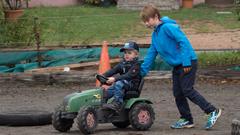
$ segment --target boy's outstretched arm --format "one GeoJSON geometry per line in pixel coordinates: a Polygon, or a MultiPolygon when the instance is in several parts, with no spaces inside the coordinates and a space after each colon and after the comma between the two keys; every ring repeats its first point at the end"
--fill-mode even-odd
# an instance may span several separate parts
{"type": "Polygon", "coordinates": [[[152,40],[152,44],[151,44],[149,49],[148,50],[148,51],[145,57],[144,56],[144,61],[141,66],[141,76],[143,77],[147,75],[150,69],[150,67],[155,59],[157,55],[157,52],[153,43],[154,43],[152,40]]]}
{"type": "Polygon", "coordinates": [[[131,67],[127,73],[121,75],[116,77],[116,79],[115,77],[116,81],[121,80],[130,80],[135,77],[139,75],[140,73],[140,63],[137,63],[131,67]]]}
{"type": "Polygon", "coordinates": [[[115,74],[119,73],[121,69],[120,63],[118,64],[111,69],[104,73],[103,72],[103,76],[107,77],[111,77],[115,74]]]}

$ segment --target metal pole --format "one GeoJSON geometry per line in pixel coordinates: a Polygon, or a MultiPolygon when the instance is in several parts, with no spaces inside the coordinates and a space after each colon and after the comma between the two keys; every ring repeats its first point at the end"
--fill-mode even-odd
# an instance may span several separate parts
{"type": "Polygon", "coordinates": [[[35,17],[34,20],[34,31],[35,37],[37,48],[37,55],[38,67],[40,68],[41,67],[41,63],[42,59],[41,60],[40,46],[41,42],[40,39],[40,35],[38,27],[38,19],[39,21],[38,17],[35,17]]]}

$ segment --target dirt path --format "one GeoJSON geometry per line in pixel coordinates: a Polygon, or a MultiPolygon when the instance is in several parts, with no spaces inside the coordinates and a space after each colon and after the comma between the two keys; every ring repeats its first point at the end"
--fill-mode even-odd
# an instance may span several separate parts
{"type": "Polygon", "coordinates": [[[197,49],[240,49],[240,30],[238,31],[221,32],[217,33],[207,33],[193,34],[189,34],[189,38],[192,43],[194,48],[197,49]]]}
{"type": "MultiPolygon", "coordinates": [[[[223,114],[220,120],[213,130],[209,131],[206,131],[202,128],[205,123],[204,114],[197,106],[190,103],[196,126],[194,129],[184,130],[173,130],[169,128],[169,125],[177,119],[178,115],[172,94],[169,78],[164,80],[156,80],[154,81],[150,80],[146,81],[143,90],[142,97],[146,97],[152,99],[156,115],[156,120],[153,126],[150,130],[145,132],[133,131],[130,127],[124,130],[117,129],[110,124],[99,125],[96,132],[96,135],[112,135],[116,134],[121,135],[160,135],[158,134],[167,135],[223,135],[230,134],[232,118],[240,118],[240,108],[239,104],[240,100],[240,82],[229,82],[219,83],[209,80],[201,81],[197,80],[196,88],[199,89],[199,92],[215,105],[221,107],[223,110],[223,114]]],[[[93,88],[95,82],[76,85],[41,85],[10,82],[8,83],[0,83],[1,87],[0,92],[0,112],[6,112],[15,110],[34,109],[38,109],[52,111],[62,100],[64,96],[75,91],[93,88]]],[[[12,127],[0,126],[0,135],[76,135],[80,133],[75,124],[69,133],[60,133],[53,129],[51,125],[46,126],[24,127],[12,127]]]]}
{"type": "MultiPolygon", "coordinates": [[[[185,31],[187,35],[195,50],[196,49],[240,49],[240,30],[234,30],[218,32],[210,33],[196,33],[191,31],[191,29],[184,29],[184,33],[185,31]]],[[[133,40],[135,40],[139,43],[146,44],[150,44],[151,42],[151,37],[145,37],[143,38],[133,38],[133,40]]]]}

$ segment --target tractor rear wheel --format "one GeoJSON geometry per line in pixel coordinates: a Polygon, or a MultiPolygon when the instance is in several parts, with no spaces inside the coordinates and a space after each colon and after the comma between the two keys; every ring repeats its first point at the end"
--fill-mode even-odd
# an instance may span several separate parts
{"type": "Polygon", "coordinates": [[[74,122],[74,120],[72,119],[63,119],[61,118],[61,114],[62,110],[60,109],[63,107],[59,106],[61,107],[58,107],[55,111],[52,116],[52,124],[55,129],[61,132],[66,132],[70,130],[74,122]]]}
{"type": "Polygon", "coordinates": [[[97,120],[97,115],[96,111],[94,107],[84,107],[82,108],[81,108],[78,114],[77,119],[78,128],[80,129],[82,133],[86,134],[90,134],[94,133],[98,123],[97,120]]]}
{"type": "Polygon", "coordinates": [[[129,119],[131,124],[134,129],[144,131],[144,130],[148,130],[151,127],[154,122],[155,118],[155,114],[153,109],[151,105],[146,103],[138,103],[134,105],[131,109],[129,113],[129,119]]]}
{"type": "Polygon", "coordinates": [[[130,122],[128,121],[125,121],[121,122],[112,122],[113,125],[118,128],[127,128],[130,124],[130,122]]]}

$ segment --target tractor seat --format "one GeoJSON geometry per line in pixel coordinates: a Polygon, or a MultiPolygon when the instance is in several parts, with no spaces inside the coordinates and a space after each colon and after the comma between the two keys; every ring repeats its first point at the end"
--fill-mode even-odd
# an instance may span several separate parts
{"type": "Polygon", "coordinates": [[[131,89],[126,91],[125,94],[124,99],[137,98],[140,96],[142,88],[143,88],[144,80],[144,78],[141,78],[141,80],[137,90],[131,90],[131,89]]]}

